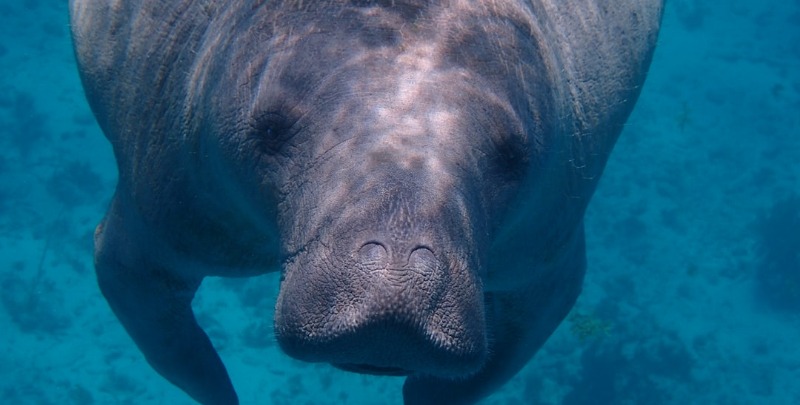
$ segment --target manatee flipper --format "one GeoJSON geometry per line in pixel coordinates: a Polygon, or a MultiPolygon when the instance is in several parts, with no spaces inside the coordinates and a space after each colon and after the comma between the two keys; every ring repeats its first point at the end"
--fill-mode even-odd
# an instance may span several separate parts
{"type": "Polygon", "coordinates": [[[117,197],[95,233],[95,263],[98,282],[101,290],[113,311],[153,368],[160,374],[202,404],[237,404],[238,400],[227,372],[211,341],[197,323],[191,308],[191,301],[202,279],[181,277],[149,260],[148,251],[140,247],[133,236],[138,225],[122,211],[117,197]]]}
{"type": "Polygon", "coordinates": [[[452,380],[421,376],[412,376],[407,379],[403,388],[404,404],[409,405],[447,404],[456,405],[472,404],[490,394],[520,371],[547,340],[570,311],[578,297],[582,286],[586,265],[583,227],[581,226],[567,249],[560,254],[560,262],[554,266],[554,271],[528,286],[511,291],[486,293],[487,312],[491,314],[492,338],[489,359],[483,368],[475,374],[464,379],[452,380]]]}

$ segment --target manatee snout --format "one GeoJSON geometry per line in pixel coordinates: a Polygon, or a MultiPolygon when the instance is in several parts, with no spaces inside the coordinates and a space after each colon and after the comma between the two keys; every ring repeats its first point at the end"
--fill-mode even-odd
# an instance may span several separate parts
{"type": "Polygon", "coordinates": [[[286,263],[275,318],[277,338],[284,351],[295,358],[315,362],[327,362],[349,371],[371,374],[394,375],[432,375],[445,378],[465,377],[478,371],[487,358],[487,341],[481,285],[472,259],[463,245],[462,229],[453,229],[451,224],[441,219],[454,216],[446,207],[424,210],[396,204],[398,197],[377,205],[340,213],[348,219],[332,226],[331,233],[310,244],[286,263]]]}

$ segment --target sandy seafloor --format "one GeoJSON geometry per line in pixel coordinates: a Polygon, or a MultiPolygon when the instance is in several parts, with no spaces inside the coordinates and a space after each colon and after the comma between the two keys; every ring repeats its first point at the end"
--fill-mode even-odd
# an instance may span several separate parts
{"type": "MultiPolygon", "coordinates": [[[[485,404],[762,404],[800,404],[800,199],[790,199],[800,191],[800,1],[708,1],[674,0],[668,3],[659,45],[643,94],[623,133],[587,215],[589,267],[584,292],[571,315],[528,366],[485,404]]],[[[0,0],[0,404],[190,403],[187,397],[153,372],[113,316],[96,287],[91,261],[91,233],[108,203],[116,178],[111,150],[94,121],[83,96],[72,55],[65,0],[0,0]]],[[[243,404],[401,404],[401,379],[348,374],[325,365],[302,364],[280,353],[272,335],[272,310],[278,286],[277,275],[244,280],[207,279],[194,303],[198,316],[221,352],[243,404]]]]}

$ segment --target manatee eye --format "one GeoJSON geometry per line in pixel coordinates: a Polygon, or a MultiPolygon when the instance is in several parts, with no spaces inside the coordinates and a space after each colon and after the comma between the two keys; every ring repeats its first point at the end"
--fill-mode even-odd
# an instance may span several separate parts
{"type": "Polygon", "coordinates": [[[257,116],[252,124],[252,133],[251,135],[265,152],[278,152],[285,144],[296,132],[293,128],[295,120],[290,120],[286,115],[276,112],[268,112],[257,116]]]}
{"type": "Polygon", "coordinates": [[[529,134],[525,125],[515,111],[510,103],[499,102],[495,103],[490,102],[482,106],[475,115],[477,120],[476,125],[482,128],[486,135],[485,152],[489,166],[492,170],[492,176],[497,176],[500,180],[519,181],[528,173],[531,162],[531,146],[529,142],[529,134]]]}
{"type": "Polygon", "coordinates": [[[494,163],[504,177],[520,180],[527,173],[530,162],[530,151],[523,135],[513,133],[509,133],[498,136],[495,141],[495,154],[494,163]]]}

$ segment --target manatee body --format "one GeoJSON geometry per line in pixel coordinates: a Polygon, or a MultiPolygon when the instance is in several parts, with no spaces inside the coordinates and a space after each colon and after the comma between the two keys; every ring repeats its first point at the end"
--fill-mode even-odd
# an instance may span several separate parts
{"type": "Polygon", "coordinates": [[[70,5],[76,53],[87,98],[116,155],[120,178],[110,208],[95,232],[95,262],[99,286],[113,311],[155,370],[202,404],[234,404],[238,399],[224,366],[190,309],[193,296],[205,276],[248,276],[281,270],[282,280],[274,318],[277,341],[286,353],[303,361],[324,362],[358,373],[408,376],[403,391],[405,403],[472,403],[490,394],[522,368],[567,314],[580,292],[585,266],[583,215],[606,161],[641,88],[657,36],[662,7],[660,0],[604,1],[600,0],[354,1],[71,0],[70,5]]]}

